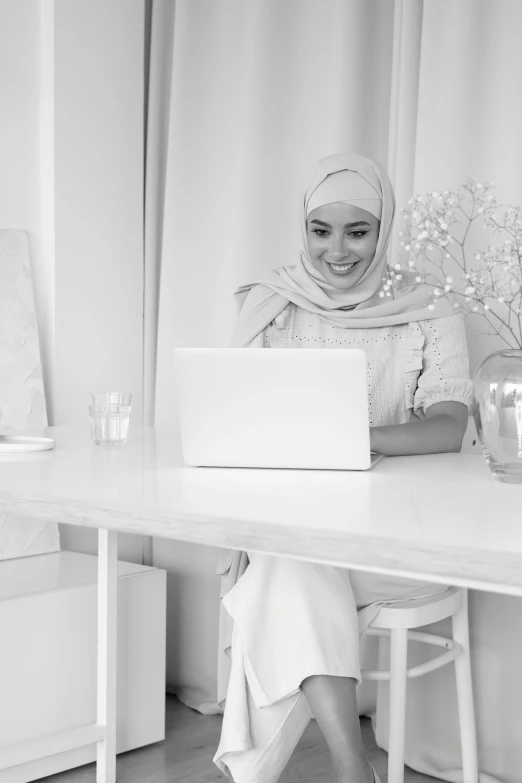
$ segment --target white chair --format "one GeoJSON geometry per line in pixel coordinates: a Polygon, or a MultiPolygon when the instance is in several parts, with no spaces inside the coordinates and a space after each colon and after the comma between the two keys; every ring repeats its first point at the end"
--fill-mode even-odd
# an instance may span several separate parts
{"type": "Polygon", "coordinates": [[[464,783],[478,783],[478,762],[469,645],[467,589],[452,587],[443,593],[429,598],[394,603],[383,607],[366,632],[370,635],[390,637],[390,671],[362,671],[363,680],[390,681],[390,710],[389,733],[388,783],[403,783],[404,777],[405,718],[406,712],[406,679],[422,676],[454,661],[455,667],[464,783]],[[408,639],[446,649],[443,653],[425,663],[407,668],[407,651],[408,639]],[[452,639],[414,630],[448,617],[452,617],[452,639]]]}

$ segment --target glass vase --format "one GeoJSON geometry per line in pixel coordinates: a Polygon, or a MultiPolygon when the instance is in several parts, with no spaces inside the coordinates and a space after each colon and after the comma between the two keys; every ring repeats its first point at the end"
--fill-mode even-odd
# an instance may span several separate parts
{"type": "Polygon", "coordinates": [[[474,380],[472,409],[478,434],[486,461],[495,479],[507,483],[522,483],[522,350],[514,349],[497,351],[485,359],[477,369],[474,380]]]}

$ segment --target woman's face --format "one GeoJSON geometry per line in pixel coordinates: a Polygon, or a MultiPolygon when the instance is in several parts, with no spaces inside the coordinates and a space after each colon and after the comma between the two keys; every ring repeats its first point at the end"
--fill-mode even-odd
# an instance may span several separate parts
{"type": "Polygon", "coordinates": [[[307,220],[307,237],[309,258],[312,264],[323,276],[326,280],[340,290],[348,290],[358,283],[371,264],[375,255],[379,233],[380,221],[372,214],[358,207],[340,202],[336,202],[318,207],[309,214],[307,220]]]}

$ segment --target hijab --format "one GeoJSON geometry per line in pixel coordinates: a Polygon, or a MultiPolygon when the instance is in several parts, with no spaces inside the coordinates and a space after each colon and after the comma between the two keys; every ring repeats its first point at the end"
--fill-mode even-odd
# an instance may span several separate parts
{"type": "Polygon", "coordinates": [[[385,169],[375,161],[353,153],[338,153],[320,160],[312,168],[301,207],[302,250],[297,264],[277,268],[263,278],[243,285],[234,292],[239,306],[239,316],[232,343],[236,347],[246,346],[285,309],[290,302],[319,316],[328,323],[343,328],[371,328],[396,325],[446,316],[453,312],[447,300],[436,300],[433,309],[427,309],[434,299],[432,286],[406,284],[399,293],[389,297],[379,297],[384,280],[388,278],[387,255],[395,211],[395,199],[391,182],[385,169]],[[307,215],[314,209],[333,200],[345,202],[366,209],[380,219],[379,234],[373,261],[356,285],[347,290],[340,290],[326,280],[310,261],[307,246],[307,215]]]}

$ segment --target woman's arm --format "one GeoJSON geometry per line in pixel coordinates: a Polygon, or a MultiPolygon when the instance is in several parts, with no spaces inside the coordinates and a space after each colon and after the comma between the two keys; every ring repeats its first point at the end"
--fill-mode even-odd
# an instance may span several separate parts
{"type": "Polygon", "coordinates": [[[374,427],[370,428],[370,446],[372,451],[390,456],[409,455],[448,452],[459,452],[461,448],[468,421],[468,407],[462,403],[451,401],[432,404],[426,411],[424,419],[403,424],[374,427]]]}

